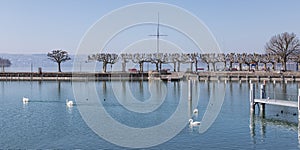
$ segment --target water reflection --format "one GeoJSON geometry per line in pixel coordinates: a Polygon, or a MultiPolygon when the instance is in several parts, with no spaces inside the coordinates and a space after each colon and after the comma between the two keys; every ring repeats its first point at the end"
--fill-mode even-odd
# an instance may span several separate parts
{"type": "Polygon", "coordinates": [[[58,95],[58,99],[61,99],[61,81],[57,81],[57,85],[58,95]]]}
{"type": "MultiPolygon", "coordinates": [[[[274,126],[279,127],[280,127],[297,132],[298,132],[298,140],[300,143],[300,131],[299,126],[300,124],[283,120],[281,120],[273,118],[263,118],[254,114],[250,113],[249,125],[250,133],[251,138],[253,143],[255,144],[259,141],[264,141],[266,138],[267,126],[274,127],[274,126]],[[259,133],[259,135],[256,134],[259,133]]],[[[276,136],[281,136],[279,135],[278,135],[276,136]]]]}

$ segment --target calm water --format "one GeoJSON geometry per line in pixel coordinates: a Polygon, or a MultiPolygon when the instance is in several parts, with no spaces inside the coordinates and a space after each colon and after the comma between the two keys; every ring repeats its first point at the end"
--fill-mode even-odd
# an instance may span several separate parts
{"type": "MultiPolygon", "coordinates": [[[[89,128],[80,115],[78,108],[82,103],[79,103],[71,108],[66,108],[65,99],[74,99],[73,91],[71,82],[49,82],[1,81],[0,84],[0,148],[5,149],[10,148],[14,149],[18,148],[35,149],[43,148],[58,149],[125,149],[122,147],[114,145],[100,137],[89,128]],[[27,104],[22,103],[22,96],[28,97],[31,101],[27,104]]],[[[149,148],[152,149],[298,149],[298,138],[297,109],[274,106],[266,106],[266,115],[265,119],[260,118],[257,112],[255,116],[251,117],[249,111],[249,84],[245,82],[241,83],[236,82],[226,83],[226,93],[222,108],[214,124],[203,134],[199,133],[197,127],[191,128],[187,125],[179,134],[170,140],[162,144],[149,148]]],[[[178,105],[179,101],[181,86],[181,82],[166,82],[167,94],[165,100],[161,106],[151,113],[144,114],[131,112],[118,103],[112,89],[112,84],[117,84],[124,88],[133,91],[133,96],[137,98],[141,101],[146,101],[151,95],[149,91],[150,82],[138,82],[140,81],[128,82],[114,81],[113,83],[109,82],[96,82],[97,91],[101,98],[106,99],[101,101],[107,112],[116,120],[123,124],[138,128],[150,127],[161,123],[172,115],[178,105]]],[[[267,93],[269,97],[283,98],[296,101],[298,84],[294,83],[282,84],[279,83],[275,85],[271,84],[267,84],[267,93]]],[[[200,97],[198,105],[199,112],[199,116],[192,116],[196,120],[201,120],[208,103],[212,86],[219,84],[215,82],[206,83],[204,82],[199,82],[198,87],[193,88],[200,90],[200,97]]],[[[86,91],[90,91],[89,85],[93,83],[84,83],[86,91]]],[[[156,91],[163,91],[158,86],[156,91]]],[[[89,92],[84,91],[87,96],[89,96],[89,92]]],[[[121,90],[119,92],[125,92],[121,90]]]]}

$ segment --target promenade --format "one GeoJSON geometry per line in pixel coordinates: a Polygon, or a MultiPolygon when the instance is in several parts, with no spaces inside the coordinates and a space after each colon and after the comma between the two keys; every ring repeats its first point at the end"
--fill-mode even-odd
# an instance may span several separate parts
{"type": "MultiPolygon", "coordinates": [[[[148,80],[148,76],[149,76],[148,72],[142,72],[144,73],[136,72],[112,72],[102,73],[96,72],[98,73],[74,72],[75,73],[69,72],[60,72],[62,73],[54,72],[44,72],[40,73],[36,72],[0,72],[0,80],[9,81],[21,80],[28,81],[54,81],[58,80],[62,81],[81,80],[93,80],[97,81],[106,80],[148,80]]],[[[300,72],[272,72],[258,71],[254,72],[244,71],[220,71],[216,72],[206,72],[180,73],[185,77],[192,75],[197,76],[199,81],[259,81],[284,81],[286,82],[291,81],[293,82],[300,81],[300,72]]]]}

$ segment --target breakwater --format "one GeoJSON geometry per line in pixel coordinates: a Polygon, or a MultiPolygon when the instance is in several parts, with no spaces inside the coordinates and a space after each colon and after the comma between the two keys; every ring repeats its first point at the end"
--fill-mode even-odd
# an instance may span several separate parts
{"type": "MultiPolygon", "coordinates": [[[[57,81],[55,80],[63,81],[80,80],[78,81],[85,80],[103,81],[108,80],[148,80],[148,76],[149,76],[148,72],[142,72],[144,73],[136,72],[113,72],[101,73],[71,72],[60,72],[62,73],[54,72],[45,72],[41,73],[35,72],[0,72],[0,80],[9,81],[23,80],[26,81],[57,81]]],[[[190,76],[197,77],[199,81],[270,81],[275,82],[280,81],[289,82],[287,81],[296,82],[300,81],[300,72],[266,72],[262,71],[260,72],[236,71],[232,72],[226,71],[221,72],[209,72],[187,73],[183,73],[183,79],[190,76]]]]}
{"type": "Polygon", "coordinates": [[[285,81],[283,82],[291,81],[295,82],[296,81],[300,81],[300,72],[278,72],[276,71],[272,72],[258,71],[254,72],[242,71],[227,72],[223,71],[225,72],[204,72],[198,73],[198,76],[199,80],[210,81],[260,81],[274,81],[272,82],[281,81],[285,81]]]}
{"type": "Polygon", "coordinates": [[[0,80],[9,81],[19,81],[17,80],[24,81],[69,81],[73,80],[78,81],[88,81],[92,80],[95,81],[120,80],[148,80],[148,73],[130,73],[125,72],[97,73],[89,73],[75,72],[77,73],[71,72],[45,72],[41,73],[33,72],[4,72],[0,73],[0,80]]]}

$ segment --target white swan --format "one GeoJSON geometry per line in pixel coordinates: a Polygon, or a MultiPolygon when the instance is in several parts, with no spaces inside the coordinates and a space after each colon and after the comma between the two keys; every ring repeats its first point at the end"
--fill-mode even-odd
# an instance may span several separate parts
{"type": "Polygon", "coordinates": [[[73,101],[68,101],[70,100],[66,99],[66,104],[68,107],[72,107],[73,105],[73,101]]]}
{"type": "Polygon", "coordinates": [[[192,126],[199,126],[200,124],[200,122],[199,121],[195,121],[194,123],[193,119],[189,119],[189,125],[192,126]]]}
{"type": "Polygon", "coordinates": [[[197,108],[193,110],[194,115],[195,114],[198,114],[198,109],[197,108]]]}
{"type": "Polygon", "coordinates": [[[28,103],[29,102],[29,98],[23,97],[22,101],[24,102],[22,103],[28,103]]]}

